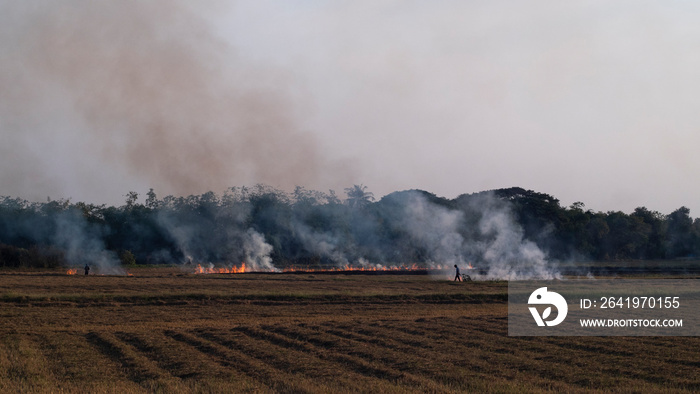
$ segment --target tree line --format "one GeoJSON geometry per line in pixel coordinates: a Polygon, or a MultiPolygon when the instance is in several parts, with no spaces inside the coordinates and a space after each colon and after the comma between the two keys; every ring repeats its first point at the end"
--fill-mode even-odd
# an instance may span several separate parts
{"type": "Polygon", "coordinates": [[[252,262],[261,267],[318,266],[364,264],[448,263],[488,259],[496,239],[503,238],[505,229],[518,236],[511,242],[526,242],[540,248],[550,260],[639,260],[693,258],[700,255],[700,219],[693,219],[688,208],[682,207],[667,215],[641,207],[628,214],[618,211],[594,212],[579,201],[565,208],[551,195],[515,187],[462,195],[450,200],[422,190],[394,192],[378,200],[361,184],[344,189],[344,196],[297,187],[293,192],[285,192],[263,184],[250,187],[232,187],[220,195],[212,192],[184,197],[167,196],[159,199],[152,188],[144,197],[130,191],[121,207],[60,200],[31,202],[18,198],[0,197],[0,267],[45,267],[74,266],[99,260],[111,265],[208,263],[229,265],[252,262]]]}

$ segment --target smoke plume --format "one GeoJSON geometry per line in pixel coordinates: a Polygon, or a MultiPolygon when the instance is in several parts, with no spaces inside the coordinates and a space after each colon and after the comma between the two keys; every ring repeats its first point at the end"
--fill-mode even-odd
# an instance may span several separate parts
{"type": "Polygon", "coordinates": [[[510,206],[507,202],[499,199],[491,193],[484,193],[468,198],[467,206],[460,210],[452,209],[429,201],[424,194],[415,192],[408,194],[403,219],[399,224],[410,233],[413,241],[422,246],[427,251],[429,260],[437,264],[457,265],[463,268],[469,263],[487,274],[473,274],[473,278],[517,280],[522,279],[552,279],[560,276],[554,264],[548,260],[546,253],[537,246],[534,242],[524,239],[523,230],[513,217],[510,206]]]}
{"type": "Polygon", "coordinates": [[[273,247],[266,242],[263,235],[252,229],[248,229],[244,234],[243,242],[244,260],[252,271],[264,271],[277,270],[273,265],[270,255],[273,249],[273,247]]]}
{"type": "MultiPolygon", "coordinates": [[[[86,265],[90,266],[93,274],[106,275],[126,275],[115,252],[106,249],[103,239],[104,231],[99,225],[89,223],[79,210],[73,209],[68,209],[57,214],[53,217],[53,221],[47,241],[64,251],[67,264],[72,267],[82,267],[86,265]]],[[[32,235],[41,242],[41,235],[36,233],[32,235]]]]}
{"type": "Polygon", "coordinates": [[[478,279],[551,279],[561,277],[555,264],[535,242],[525,239],[523,230],[514,218],[509,202],[500,199],[491,193],[482,193],[464,198],[458,207],[436,198],[430,199],[428,193],[418,191],[408,191],[390,194],[375,204],[375,215],[358,209],[351,212],[350,217],[340,220],[328,217],[324,221],[339,223],[330,230],[313,230],[300,219],[293,223],[293,232],[305,249],[340,267],[350,264],[357,266],[398,266],[417,261],[432,268],[443,268],[458,265],[463,269],[471,264],[480,272],[471,276],[478,279]],[[345,227],[341,224],[350,222],[350,226],[345,227]]]}
{"type": "Polygon", "coordinates": [[[126,275],[116,254],[112,251],[107,250],[101,238],[102,232],[98,226],[91,226],[79,212],[74,210],[68,210],[55,217],[55,232],[52,240],[54,244],[64,250],[67,263],[74,267],[81,267],[87,264],[93,269],[92,273],[104,275],[126,275]]]}
{"type": "MultiPolygon", "coordinates": [[[[283,73],[242,61],[231,47],[217,38],[201,12],[206,8],[199,2],[195,13],[184,1],[113,2],[72,0],[57,2],[39,0],[31,2],[0,2],[0,40],[4,53],[0,60],[0,127],[9,140],[1,148],[3,169],[0,180],[13,193],[35,196],[37,190],[56,190],[60,193],[73,193],[95,188],[95,183],[111,187],[108,178],[127,176],[169,194],[184,195],[222,189],[231,185],[261,182],[289,189],[296,184],[316,184],[320,177],[318,168],[329,164],[318,152],[315,140],[297,126],[298,107],[292,105],[293,86],[283,73]],[[84,162],[104,162],[100,169],[85,168],[84,162]],[[60,172],[61,184],[52,180],[60,172]]],[[[335,175],[339,180],[346,171],[339,171],[335,175]]]]}
{"type": "Polygon", "coordinates": [[[549,279],[560,278],[561,276],[554,262],[548,260],[547,254],[534,242],[524,239],[523,229],[515,220],[511,211],[511,206],[506,202],[497,198],[491,193],[485,193],[473,200],[470,205],[481,212],[478,228],[481,240],[470,245],[471,252],[482,262],[488,267],[486,278],[514,280],[527,279],[549,279]]]}

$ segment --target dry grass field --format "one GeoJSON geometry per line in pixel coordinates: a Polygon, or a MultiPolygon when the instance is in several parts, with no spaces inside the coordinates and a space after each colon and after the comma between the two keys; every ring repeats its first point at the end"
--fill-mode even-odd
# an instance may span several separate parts
{"type": "Polygon", "coordinates": [[[164,392],[439,392],[573,392],[594,390],[632,392],[695,392],[700,390],[700,338],[664,337],[507,337],[507,284],[503,282],[455,283],[426,276],[287,274],[189,275],[175,269],[137,269],[132,277],[66,275],[58,272],[0,272],[0,392],[164,392]]]}

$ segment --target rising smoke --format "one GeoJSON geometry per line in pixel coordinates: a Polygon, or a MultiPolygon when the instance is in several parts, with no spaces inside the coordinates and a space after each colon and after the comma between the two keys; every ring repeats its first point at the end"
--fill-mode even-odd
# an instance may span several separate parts
{"type": "Polygon", "coordinates": [[[454,265],[476,268],[469,273],[476,279],[551,279],[560,277],[556,264],[538,244],[543,239],[528,239],[512,211],[511,202],[492,193],[464,195],[450,201],[420,190],[393,193],[374,203],[359,204],[341,203],[333,194],[299,198],[276,189],[264,186],[225,193],[221,199],[212,192],[200,196],[153,198],[145,206],[129,200],[125,206],[116,208],[61,201],[42,204],[2,198],[0,221],[0,244],[46,247],[63,252],[64,260],[71,268],[87,264],[97,267],[94,272],[104,274],[123,274],[119,259],[131,255],[139,262],[149,264],[178,264],[191,272],[195,266],[229,268],[245,266],[247,271],[279,271],[290,267],[322,269],[353,267],[374,268],[417,266],[435,269],[450,269],[454,265]]]}
{"type": "MultiPolygon", "coordinates": [[[[213,6],[197,2],[197,13],[184,1],[123,2],[70,0],[58,2],[40,0],[30,2],[0,1],[0,44],[4,53],[0,60],[0,127],[7,140],[2,146],[0,181],[10,193],[37,197],[37,190],[52,190],[67,197],[72,193],[95,193],[96,184],[111,188],[109,178],[129,177],[168,194],[185,195],[223,189],[229,185],[261,182],[289,189],[297,184],[314,185],[321,181],[320,169],[335,165],[320,154],[315,140],[298,126],[299,98],[288,78],[281,72],[246,62],[237,57],[234,49],[217,37],[203,15],[213,6]],[[95,161],[103,163],[98,173],[84,165],[95,161]]],[[[334,180],[347,183],[348,169],[339,167],[332,170],[334,180]]]]}
{"type": "MultiPolygon", "coordinates": [[[[30,2],[0,1],[0,43],[5,53],[0,58],[0,128],[5,139],[0,147],[0,182],[8,192],[36,197],[35,190],[54,190],[61,194],[95,188],[94,182],[109,186],[109,178],[132,177],[167,194],[186,195],[234,185],[261,182],[288,189],[295,185],[327,184],[324,174],[332,174],[335,184],[348,185],[351,171],[322,156],[315,140],[298,125],[298,92],[282,72],[242,61],[228,44],[218,39],[202,14],[183,1],[122,2],[69,0],[58,2],[39,0],[30,2]],[[106,164],[97,169],[83,165],[98,158],[106,164]]],[[[484,198],[486,210],[475,206],[460,210],[435,203],[418,192],[398,195],[377,204],[379,212],[339,209],[315,214],[315,219],[294,212],[292,220],[271,212],[268,222],[281,233],[293,234],[299,247],[294,253],[320,256],[334,264],[387,265],[418,261],[433,265],[474,263],[489,267],[487,277],[516,278],[532,276],[552,277],[544,252],[525,239],[506,208],[484,198]]],[[[149,256],[159,262],[182,262],[190,259],[237,264],[243,261],[259,269],[276,269],[272,256],[276,247],[263,225],[252,226],[250,204],[237,204],[234,209],[220,204],[205,214],[180,215],[166,209],[157,211],[156,225],[177,248],[158,246],[149,256]]],[[[95,261],[103,268],[116,266],[116,256],[105,248],[99,230],[73,217],[60,218],[53,242],[66,250],[72,262],[95,261]]]]}
{"type": "Polygon", "coordinates": [[[480,216],[477,227],[478,231],[477,239],[467,244],[467,248],[472,256],[488,267],[485,277],[489,279],[505,279],[510,280],[531,279],[549,279],[562,278],[555,262],[549,260],[546,253],[537,244],[532,241],[525,239],[523,229],[516,221],[513,214],[511,205],[506,201],[497,198],[490,192],[479,194],[468,202],[469,207],[480,216]]]}
{"type": "Polygon", "coordinates": [[[211,262],[223,263],[229,266],[245,263],[249,270],[258,271],[275,271],[270,255],[273,247],[266,242],[264,236],[246,224],[250,217],[251,205],[247,202],[220,205],[213,193],[209,193],[203,203],[193,210],[163,207],[157,211],[157,226],[162,232],[166,233],[176,248],[175,255],[166,248],[160,251],[155,258],[158,263],[206,262],[212,264],[211,262]]]}
{"type": "Polygon", "coordinates": [[[524,238],[524,231],[514,218],[509,202],[499,199],[492,192],[463,197],[461,206],[450,206],[419,190],[391,194],[375,205],[377,212],[373,215],[360,211],[353,212],[352,217],[364,224],[345,228],[338,226],[328,231],[314,231],[300,221],[294,223],[294,232],[306,249],[325,258],[339,266],[351,265],[380,267],[404,264],[415,261],[432,268],[473,265],[477,270],[473,277],[479,279],[552,279],[561,277],[556,265],[537,244],[524,238]]]}
{"type": "Polygon", "coordinates": [[[466,205],[456,210],[430,202],[425,194],[416,192],[408,193],[403,218],[398,224],[411,233],[411,239],[424,247],[428,252],[429,260],[435,264],[457,265],[463,267],[470,264],[486,274],[474,274],[473,277],[481,279],[501,279],[514,280],[535,278],[542,279],[551,279],[560,277],[555,264],[549,261],[545,252],[533,242],[525,239],[522,228],[515,220],[510,205],[489,192],[478,194],[466,199],[466,205]]]}
{"type": "Polygon", "coordinates": [[[112,251],[107,250],[102,240],[102,230],[99,226],[91,225],[87,222],[80,212],[73,210],[69,210],[55,216],[55,231],[52,236],[52,243],[64,250],[66,260],[74,267],[81,267],[87,264],[92,267],[93,273],[105,275],[124,275],[125,273],[116,254],[112,251]]]}

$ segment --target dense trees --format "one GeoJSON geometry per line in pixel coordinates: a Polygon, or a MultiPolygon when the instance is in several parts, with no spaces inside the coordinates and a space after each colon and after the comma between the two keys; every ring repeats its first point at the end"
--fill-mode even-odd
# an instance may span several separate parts
{"type": "Polygon", "coordinates": [[[667,215],[640,207],[629,214],[617,211],[592,212],[581,201],[564,208],[553,196],[520,188],[513,188],[463,195],[451,200],[423,191],[394,192],[376,201],[364,185],[358,185],[345,189],[347,197],[341,200],[333,191],[326,193],[298,187],[290,194],[262,184],[251,187],[233,187],[220,196],[210,192],[196,196],[159,198],[151,188],[141,204],[137,192],[128,192],[124,205],[118,207],[57,200],[41,203],[0,196],[0,266],[25,266],[48,267],[77,264],[87,261],[120,262],[124,265],[201,262],[236,264],[243,262],[263,266],[387,263],[445,262],[457,259],[478,259],[484,256],[483,244],[496,239],[494,220],[500,220],[499,225],[515,226],[514,232],[520,241],[536,245],[552,259],[668,259],[696,257],[700,255],[700,219],[693,219],[688,208],[682,207],[667,215]]]}

